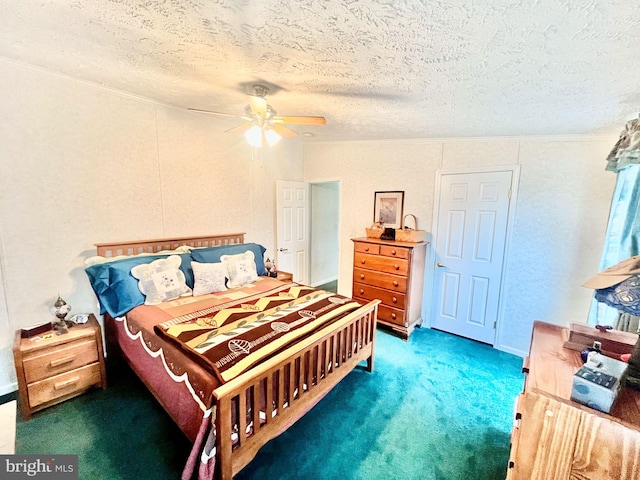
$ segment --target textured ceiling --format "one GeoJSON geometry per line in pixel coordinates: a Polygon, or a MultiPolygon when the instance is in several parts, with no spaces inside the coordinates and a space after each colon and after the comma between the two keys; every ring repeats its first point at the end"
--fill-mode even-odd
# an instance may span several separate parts
{"type": "MultiPolygon", "coordinates": [[[[282,115],[321,115],[327,117],[327,126],[293,127],[297,132],[311,131],[317,140],[604,133],[618,132],[640,109],[640,3],[636,0],[300,0],[52,0],[0,0],[0,56],[23,62],[183,108],[192,107],[241,114],[252,84],[261,82],[272,88],[267,100],[282,115]]],[[[234,118],[218,117],[221,130],[239,123],[234,118]]]]}

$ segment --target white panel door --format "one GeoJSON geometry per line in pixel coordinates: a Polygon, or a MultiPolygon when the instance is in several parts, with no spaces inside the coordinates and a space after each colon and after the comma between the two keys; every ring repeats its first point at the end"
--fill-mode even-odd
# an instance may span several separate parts
{"type": "Polygon", "coordinates": [[[475,173],[444,173],[440,175],[439,189],[434,222],[434,244],[435,262],[431,327],[494,345],[497,324],[509,212],[513,170],[475,173]]]}
{"type": "Polygon", "coordinates": [[[277,235],[276,244],[277,256],[276,263],[279,270],[286,271],[293,274],[293,281],[304,284],[309,284],[309,250],[310,246],[309,237],[309,210],[310,206],[309,193],[309,185],[303,182],[283,181],[276,181],[277,195],[277,235]]]}

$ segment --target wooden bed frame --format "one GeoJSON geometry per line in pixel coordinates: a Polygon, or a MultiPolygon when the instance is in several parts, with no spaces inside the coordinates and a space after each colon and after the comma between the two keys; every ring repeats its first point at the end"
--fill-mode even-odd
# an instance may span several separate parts
{"type": "MultiPolygon", "coordinates": [[[[229,480],[252,460],[260,448],[270,440],[278,436],[303,416],[336,386],[342,379],[362,362],[366,361],[366,371],[373,371],[378,300],[374,300],[336,322],[314,333],[307,338],[214,390],[217,412],[215,416],[216,438],[216,479],[229,480]],[[249,413],[238,418],[232,418],[232,411],[249,413]],[[238,441],[232,442],[232,432],[238,433],[238,441]],[[254,426],[247,432],[247,427],[252,421],[254,426]],[[266,417],[261,419],[260,410],[266,417]]],[[[197,247],[244,243],[244,233],[233,234],[107,243],[96,244],[100,256],[128,255],[144,252],[150,253],[176,248],[182,245],[197,247]]]]}

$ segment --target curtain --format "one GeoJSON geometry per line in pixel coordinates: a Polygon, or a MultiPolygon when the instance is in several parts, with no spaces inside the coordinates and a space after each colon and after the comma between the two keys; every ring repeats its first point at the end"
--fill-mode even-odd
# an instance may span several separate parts
{"type": "MultiPolygon", "coordinates": [[[[621,134],[620,138],[608,156],[606,170],[613,171],[617,174],[616,184],[612,200],[604,246],[600,264],[600,271],[632,256],[640,254],[640,118],[628,122],[621,134]]],[[[618,325],[620,314],[618,310],[599,302],[594,297],[589,313],[588,324],[618,325]]]]}

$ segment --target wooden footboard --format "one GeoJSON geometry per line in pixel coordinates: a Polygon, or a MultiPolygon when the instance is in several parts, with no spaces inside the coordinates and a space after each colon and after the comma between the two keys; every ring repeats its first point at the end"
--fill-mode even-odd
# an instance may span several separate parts
{"type": "Polygon", "coordinates": [[[219,479],[229,480],[253,459],[259,449],[266,443],[286,430],[314,406],[336,385],[362,361],[366,360],[368,372],[373,370],[377,308],[379,301],[374,300],[330,326],[323,329],[291,348],[215,390],[217,413],[215,422],[216,430],[216,474],[219,479]]]}

